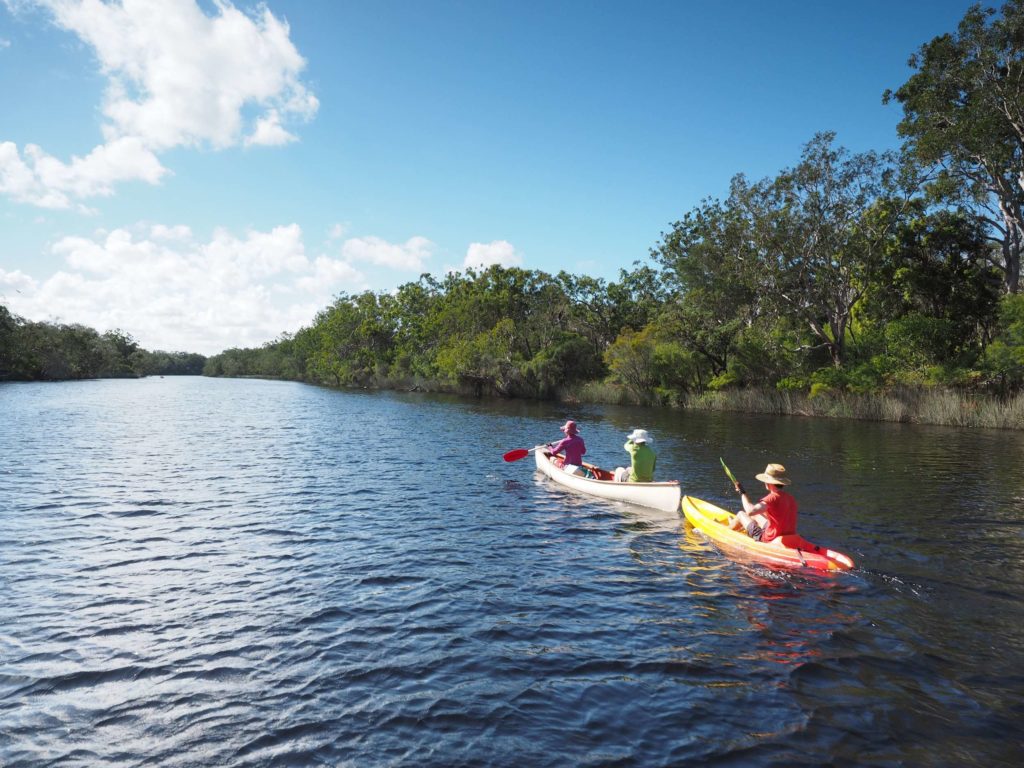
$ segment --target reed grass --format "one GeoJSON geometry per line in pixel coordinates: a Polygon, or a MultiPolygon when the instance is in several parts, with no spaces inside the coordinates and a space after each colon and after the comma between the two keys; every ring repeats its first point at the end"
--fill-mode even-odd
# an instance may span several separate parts
{"type": "Polygon", "coordinates": [[[594,381],[579,385],[563,393],[561,399],[565,402],[572,404],[585,403],[623,405],[638,405],[645,404],[628,389],[615,383],[602,381],[594,381]]]}
{"type": "Polygon", "coordinates": [[[792,415],[984,428],[1024,429],[1024,393],[1005,399],[997,396],[938,389],[915,390],[907,389],[873,394],[830,393],[810,397],[806,394],[768,390],[743,390],[702,393],[684,398],[683,407],[696,410],[731,411],[780,415],[792,415]]]}
{"type": "MultiPolygon", "coordinates": [[[[673,407],[693,410],[735,412],[879,421],[996,429],[1024,429],[1024,393],[1005,398],[950,389],[926,388],[905,388],[870,394],[828,392],[812,396],[801,392],[771,389],[743,389],[684,394],[662,391],[640,395],[622,385],[607,381],[595,381],[568,387],[560,392],[559,401],[575,406],[581,403],[673,407]]],[[[411,391],[471,393],[451,383],[411,376],[377,376],[358,388],[367,388],[411,391]]]]}

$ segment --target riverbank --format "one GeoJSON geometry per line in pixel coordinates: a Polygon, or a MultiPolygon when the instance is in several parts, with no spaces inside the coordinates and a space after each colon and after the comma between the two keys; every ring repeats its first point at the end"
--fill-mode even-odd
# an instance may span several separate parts
{"type": "MultiPolygon", "coordinates": [[[[815,396],[790,391],[745,389],[690,394],[675,398],[652,398],[648,404],[682,408],[689,410],[756,413],[761,414],[831,418],[997,429],[1024,429],[1024,393],[1007,398],[943,389],[901,389],[872,394],[828,393],[815,396]]],[[[606,384],[590,384],[566,399],[570,402],[641,404],[624,389],[606,384]]]]}

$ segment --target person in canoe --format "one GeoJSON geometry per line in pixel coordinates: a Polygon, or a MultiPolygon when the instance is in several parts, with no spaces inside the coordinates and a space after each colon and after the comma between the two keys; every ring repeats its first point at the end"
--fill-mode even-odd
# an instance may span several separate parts
{"type": "Polygon", "coordinates": [[[546,447],[549,455],[553,457],[552,461],[558,466],[570,465],[581,466],[583,462],[583,456],[586,452],[585,443],[579,435],[577,426],[575,421],[569,420],[560,428],[566,437],[554,444],[548,443],[546,447]],[[564,460],[555,455],[559,453],[564,453],[564,460]]]}
{"type": "Polygon", "coordinates": [[[782,464],[769,463],[763,473],[755,475],[755,479],[764,483],[768,493],[757,503],[752,502],[739,482],[734,483],[744,509],[733,518],[731,526],[733,530],[745,530],[748,536],[754,540],[768,543],[779,536],[796,533],[798,505],[794,497],[784,490],[784,486],[789,485],[791,481],[785,476],[786,470],[782,464]]]}
{"type": "Polygon", "coordinates": [[[627,441],[624,448],[631,456],[631,465],[629,469],[618,467],[615,471],[615,481],[620,482],[653,482],[656,460],[655,453],[649,444],[653,440],[645,429],[634,429],[627,437],[627,441]]]}

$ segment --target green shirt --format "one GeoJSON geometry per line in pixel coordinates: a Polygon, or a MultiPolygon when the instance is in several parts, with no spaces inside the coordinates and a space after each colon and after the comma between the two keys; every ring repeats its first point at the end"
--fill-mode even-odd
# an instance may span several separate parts
{"type": "Polygon", "coordinates": [[[629,478],[630,482],[653,482],[656,459],[654,451],[645,443],[634,443],[630,441],[625,444],[624,448],[631,456],[631,473],[629,478]]]}

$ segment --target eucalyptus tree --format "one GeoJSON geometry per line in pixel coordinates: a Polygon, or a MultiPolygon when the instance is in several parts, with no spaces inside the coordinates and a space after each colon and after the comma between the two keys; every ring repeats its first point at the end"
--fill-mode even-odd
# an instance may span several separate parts
{"type": "MultiPolygon", "coordinates": [[[[449,273],[441,284],[441,294],[433,306],[426,327],[429,334],[439,340],[434,361],[439,373],[451,379],[471,384],[479,391],[489,387],[502,395],[536,394],[559,383],[549,378],[557,371],[549,364],[534,366],[531,374],[530,363],[538,354],[551,358],[551,347],[566,344],[570,312],[566,295],[556,280],[544,272],[495,265],[479,272],[470,268],[465,274],[449,273]]],[[[577,351],[566,351],[565,360],[577,358],[577,351]]]]}
{"type": "Polygon", "coordinates": [[[986,254],[990,250],[980,223],[962,212],[946,209],[928,210],[926,202],[920,198],[913,201],[909,216],[896,228],[872,286],[859,311],[865,325],[887,340],[883,353],[893,358],[893,364],[906,368],[916,360],[931,364],[971,364],[980,353],[996,325],[1001,278],[988,262],[986,254]]]}
{"type": "Polygon", "coordinates": [[[1003,5],[1000,13],[974,4],[965,14],[955,34],[938,35],[908,60],[915,72],[897,91],[885,91],[883,102],[894,100],[902,104],[904,115],[898,129],[905,142],[908,157],[930,171],[933,187],[937,193],[956,193],[957,200],[969,206],[988,225],[1000,248],[993,252],[993,261],[1002,272],[1005,291],[1014,294],[1020,289],[1021,248],[1024,243],[1024,0],[1011,0],[1003,5]]]}
{"type": "Polygon", "coordinates": [[[385,309],[390,297],[367,291],[357,295],[340,294],[332,305],[319,313],[314,321],[315,340],[308,368],[315,378],[341,384],[365,383],[374,375],[386,368],[392,358],[395,330],[388,322],[390,318],[385,309]]]}
{"type": "Polygon", "coordinates": [[[800,351],[825,350],[834,367],[840,367],[845,359],[855,309],[876,276],[896,226],[906,214],[914,189],[897,171],[896,158],[892,153],[853,153],[834,144],[834,132],[819,133],[805,146],[800,163],[771,179],[752,185],[740,185],[733,195],[750,225],[750,251],[741,258],[752,259],[744,273],[757,289],[760,310],[789,318],[810,335],[810,343],[800,346],[800,351]],[[884,215],[878,215],[878,206],[885,201],[884,215]]]}
{"type": "Polygon", "coordinates": [[[395,363],[398,373],[431,378],[435,373],[434,358],[441,339],[431,331],[428,324],[440,300],[441,288],[437,280],[427,273],[421,275],[419,281],[402,284],[394,294],[390,307],[393,317],[392,323],[395,330],[395,363]]]}
{"type": "Polygon", "coordinates": [[[715,375],[723,374],[738,351],[745,336],[776,345],[775,354],[799,354],[812,359],[823,350],[834,367],[841,366],[846,355],[855,308],[871,284],[894,229],[907,207],[913,189],[901,185],[892,153],[852,153],[834,144],[834,133],[819,133],[805,146],[799,163],[774,177],[751,183],[742,173],[733,178],[726,200],[707,200],[676,223],[652,254],[664,267],[663,278],[675,291],[662,322],[673,324],[681,341],[706,359],[715,375]],[[882,200],[889,201],[883,217],[874,212],[882,200]]]}
{"type": "Polygon", "coordinates": [[[756,285],[750,268],[756,259],[752,239],[753,224],[746,214],[750,206],[744,202],[750,189],[745,176],[738,175],[732,179],[729,197],[724,201],[706,199],[675,223],[651,252],[652,258],[662,266],[662,282],[668,293],[658,322],[663,331],[703,358],[710,371],[709,378],[721,375],[726,371],[733,345],[744,327],[751,324],[756,308],[756,285]]]}
{"type": "Polygon", "coordinates": [[[564,300],[558,310],[559,316],[553,319],[564,320],[563,329],[579,335],[589,340],[598,359],[624,329],[640,330],[655,319],[666,300],[666,289],[655,269],[635,262],[633,270],[619,269],[619,280],[609,283],[602,279],[584,275],[573,275],[564,271],[557,275],[556,280],[564,295],[564,300]]]}
{"type": "Polygon", "coordinates": [[[609,296],[608,285],[602,278],[597,278],[587,275],[574,275],[562,270],[555,278],[564,298],[557,306],[551,307],[552,319],[562,327],[577,333],[588,341],[596,355],[600,356],[616,336],[620,328],[617,323],[616,306],[609,296]]]}

